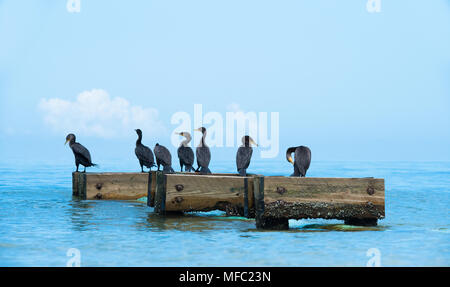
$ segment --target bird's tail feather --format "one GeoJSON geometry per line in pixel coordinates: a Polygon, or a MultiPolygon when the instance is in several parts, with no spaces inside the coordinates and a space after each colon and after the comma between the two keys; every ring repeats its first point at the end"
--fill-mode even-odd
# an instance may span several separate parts
{"type": "Polygon", "coordinates": [[[246,169],[239,169],[238,171],[241,177],[242,176],[246,176],[246,169]]]}
{"type": "Polygon", "coordinates": [[[194,167],[193,169],[192,165],[186,165],[185,167],[185,171],[189,172],[193,172],[194,171],[194,167]]]}
{"type": "Polygon", "coordinates": [[[200,173],[205,174],[210,174],[212,173],[208,167],[201,167],[199,171],[200,173]]]}
{"type": "Polygon", "coordinates": [[[163,168],[163,172],[169,173],[173,173],[175,172],[173,168],[170,166],[164,166],[163,168]]]}

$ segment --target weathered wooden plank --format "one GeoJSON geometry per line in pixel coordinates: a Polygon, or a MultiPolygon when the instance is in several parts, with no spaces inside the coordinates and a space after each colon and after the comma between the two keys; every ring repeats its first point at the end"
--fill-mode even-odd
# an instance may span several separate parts
{"type": "Polygon", "coordinates": [[[84,173],[77,173],[75,176],[77,177],[76,181],[77,185],[77,194],[78,198],[83,199],[83,200],[86,199],[86,174],[84,173]]]}
{"type": "Polygon", "coordinates": [[[372,178],[310,178],[288,177],[265,177],[264,182],[264,200],[265,206],[264,217],[287,218],[291,218],[295,219],[306,218],[343,219],[356,218],[384,218],[384,180],[372,178]]]}
{"type": "Polygon", "coordinates": [[[156,174],[157,173],[151,172],[148,173],[147,190],[147,206],[153,207],[154,205],[155,207],[155,189],[152,189],[152,186],[155,186],[156,174]]]}
{"type": "Polygon", "coordinates": [[[246,201],[247,203],[247,216],[251,216],[253,209],[253,177],[206,175],[172,174],[167,174],[166,195],[166,211],[199,211],[222,210],[232,213],[237,213],[244,216],[246,201]],[[245,183],[247,180],[247,189],[245,183]],[[245,194],[247,190],[247,197],[245,194]]]}
{"type": "Polygon", "coordinates": [[[255,217],[258,228],[275,228],[282,229],[287,228],[287,219],[314,218],[337,219],[344,219],[346,223],[353,224],[376,225],[377,219],[384,218],[385,213],[384,202],[384,180],[372,178],[309,178],[266,176],[255,176],[241,177],[234,174],[222,174],[202,175],[191,173],[164,174],[160,172],[151,172],[151,174],[145,173],[73,173],[72,178],[73,195],[83,199],[113,199],[132,200],[147,196],[147,204],[155,207],[155,212],[162,214],[173,212],[223,210],[232,215],[238,215],[250,217],[255,217]]]}
{"type": "Polygon", "coordinates": [[[77,172],[73,172],[72,175],[72,195],[77,197],[78,195],[78,177],[79,177],[77,172]]]}
{"type": "Polygon", "coordinates": [[[165,174],[161,171],[157,171],[156,174],[156,182],[154,206],[154,211],[160,215],[164,215],[166,211],[166,183],[167,179],[165,174]]]}
{"type": "Polygon", "coordinates": [[[261,228],[261,218],[263,217],[264,213],[264,177],[262,176],[255,176],[253,179],[253,183],[254,203],[254,207],[256,224],[257,228],[261,228]]]}
{"type": "MultiPolygon", "coordinates": [[[[149,177],[149,173],[135,173],[115,172],[93,173],[88,173],[72,172],[72,190],[73,196],[79,197],[83,199],[123,200],[135,200],[143,197],[147,197],[147,204],[152,207],[154,207],[154,203],[156,186],[156,171],[151,171],[151,177],[149,177]],[[148,195],[148,182],[151,181],[150,198],[148,195]],[[79,182],[79,178],[84,179],[85,176],[87,181],[79,182]],[[85,182],[86,186],[83,185],[85,182]],[[85,192],[80,192],[85,190],[85,192]]],[[[238,174],[213,174],[210,176],[235,176],[238,174]]],[[[176,174],[198,175],[194,173],[178,173],[176,174]]]]}
{"type": "MultiPolygon", "coordinates": [[[[148,173],[85,173],[86,179],[86,199],[95,199],[118,200],[134,200],[148,196],[148,181],[149,177],[148,173]]],[[[152,191],[154,194],[154,186],[152,183],[152,191]]]]}

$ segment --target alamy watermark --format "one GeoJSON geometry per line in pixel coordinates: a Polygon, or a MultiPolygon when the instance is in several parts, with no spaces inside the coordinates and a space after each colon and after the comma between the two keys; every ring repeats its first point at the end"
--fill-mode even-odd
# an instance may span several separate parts
{"type": "Polygon", "coordinates": [[[67,0],[66,7],[68,12],[71,13],[77,13],[81,12],[81,0],[67,0]]]}
{"type": "Polygon", "coordinates": [[[366,10],[370,13],[380,13],[381,11],[381,0],[368,0],[366,4],[366,10]]]}
{"type": "MultiPolygon", "coordinates": [[[[366,10],[370,13],[380,13],[381,11],[381,0],[367,0],[366,5],[366,10]]],[[[77,13],[81,12],[81,0],[67,0],[66,7],[68,12],[71,13],[77,13]]]]}
{"type": "Polygon", "coordinates": [[[371,258],[367,261],[366,267],[380,267],[381,265],[381,253],[379,249],[377,248],[371,248],[366,251],[366,256],[371,258]]]}
{"type": "MultiPolygon", "coordinates": [[[[173,114],[171,118],[171,124],[178,125],[171,134],[171,142],[174,147],[180,146],[180,136],[176,133],[183,132],[190,132],[194,129],[203,127],[207,128],[206,143],[209,147],[236,147],[242,145],[241,139],[245,135],[251,136],[257,143],[261,158],[273,158],[277,156],[279,152],[279,112],[248,112],[238,111],[230,112],[226,112],[225,117],[220,112],[211,111],[203,114],[203,104],[194,104],[193,118],[190,113],[184,111],[180,111],[173,114]]],[[[194,132],[192,145],[197,146],[202,138],[201,132],[194,132]]]]}
{"type": "Polygon", "coordinates": [[[66,264],[67,267],[80,267],[81,265],[81,253],[79,249],[75,248],[69,248],[66,253],[66,256],[70,257],[66,264]]]}

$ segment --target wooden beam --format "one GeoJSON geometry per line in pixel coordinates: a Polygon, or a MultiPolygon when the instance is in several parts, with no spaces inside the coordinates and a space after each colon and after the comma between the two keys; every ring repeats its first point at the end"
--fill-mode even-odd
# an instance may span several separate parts
{"type": "Polygon", "coordinates": [[[147,205],[151,207],[154,207],[155,196],[156,188],[156,171],[151,171],[149,174],[149,176],[147,182],[147,205]]]}
{"type": "Polygon", "coordinates": [[[254,207],[256,224],[257,228],[263,228],[262,220],[264,213],[264,176],[255,176],[253,180],[254,203],[254,207]]]}
{"type": "Polygon", "coordinates": [[[78,197],[78,177],[79,177],[77,172],[72,172],[72,196],[78,197]]]}
{"type": "MultiPolygon", "coordinates": [[[[130,173],[118,172],[91,173],[73,172],[72,175],[72,195],[84,199],[122,200],[135,200],[143,197],[147,197],[149,206],[154,207],[154,203],[156,184],[156,171],[150,171],[151,177],[149,177],[149,173],[131,172],[130,173]],[[150,191],[150,197],[148,197],[149,189],[148,183],[151,182],[150,191]],[[84,182],[79,182],[79,178],[86,179],[84,182]],[[85,188],[83,185],[85,183],[85,188]]],[[[211,174],[214,176],[237,176],[237,174],[211,174]]],[[[177,174],[198,175],[200,174],[188,173],[175,173],[177,174]]]]}
{"type": "Polygon", "coordinates": [[[156,174],[156,180],[155,203],[154,212],[155,212],[161,215],[164,215],[166,211],[166,183],[167,179],[165,174],[161,171],[157,171],[156,174]]]}
{"type": "Polygon", "coordinates": [[[86,200],[86,192],[87,186],[86,181],[87,183],[86,174],[84,173],[75,173],[73,178],[74,178],[75,183],[74,181],[73,185],[76,185],[76,192],[73,192],[74,195],[75,193],[77,197],[84,200],[85,198],[86,200]]]}
{"type": "MultiPolygon", "coordinates": [[[[73,194],[81,199],[92,199],[115,200],[134,200],[148,196],[148,189],[149,173],[85,173],[75,172],[73,175],[73,194]]],[[[151,193],[154,194],[154,181],[152,181],[151,193]]],[[[155,172],[151,172],[153,177],[155,172]]]]}
{"type": "Polygon", "coordinates": [[[255,176],[253,181],[254,199],[254,204],[256,227],[259,229],[284,230],[289,228],[288,222],[288,218],[280,218],[268,217],[264,215],[265,211],[264,194],[264,176],[255,176]]]}
{"type": "Polygon", "coordinates": [[[107,199],[134,200],[147,196],[147,205],[155,207],[155,212],[162,214],[173,212],[224,210],[230,215],[237,215],[249,217],[256,217],[256,223],[259,228],[272,228],[281,229],[286,228],[288,219],[314,218],[335,219],[345,220],[346,224],[363,225],[376,225],[377,220],[385,216],[384,195],[384,180],[373,178],[308,178],[252,175],[246,177],[236,176],[236,174],[221,174],[203,175],[191,173],[184,173],[164,174],[160,172],[145,173],[72,173],[72,180],[73,195],[83,199],[107,199]]]}
{"type": "Polygon", "coordinates": [[[232,176],[181,174],[167,174],[166,195],[166,211],[200,211],[223,210],[229,213],[233,213],[250,216],[253,205],[253,178],[249,177],[232,176]]]}
{"type": "Polygon", "coordinates": [[[265,206],[264,217],[285,218],[299,219],[304,218],[342,219],[347,220],[351,218],[368,218],[377,219],[384,218],[385,214],[384,201],[384,179],[366,178],[311,178],[289,177],[273,177],[272,176],[264,178],[264,202],[265,206]]]}

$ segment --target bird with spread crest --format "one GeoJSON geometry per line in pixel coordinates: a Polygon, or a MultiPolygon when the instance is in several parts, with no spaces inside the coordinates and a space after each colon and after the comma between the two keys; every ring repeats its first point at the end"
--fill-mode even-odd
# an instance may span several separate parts
{"type": "Polygon", "coordinates": [[[197,166],[196,172],[200,172],[202,174],[211,174],[211,172],[209,168],[209,164],[211,159],[211,153],[209,147],[206,145],[205,140],[207,132],[206,133],[206,128],[202,127],[194,130],[202,132],[202,138],[197,148],[196,149],[197,166]]]}
{"type": "Polygon", "coordinates": [[[249,166],[253,151],[253,149],[250,145],[258,146],[250,136],[247,135],[242,137],[242,146],[240,146],[237,152],[236,157],[236,164],[238,173],[242,176],[246,176],[247,175],[246,171],[249,166]]]}
{"type": "Polygon", "coordinates": [[[311,162],[311,151],[308,147],[304,146],[300,146],[296,147],[291,147],[287,149],[286,154],[286,158],[289,162],[293,164],[294,168],[294,173],[290,176],[294,176],[305,177],[311,162]],[[294,159],[293,161],[292,156],[291,156],[294,151],[294,159]]]}
{"type": "Polygon", "coordinates": [[[80,164],[84,166],[84,174],[86,171],[86,167],[97,166],[97,164],[92,163],[91,158],[91,156],[87,148],[86,148],[82,145],[80,143],[76,142],[76,136],[71,133],[66,136],[66,140],[65,145],[69,141],[69,145],[72,150],[75,157],[76,172],[78,172],[79,166],[80,164]]]}
{"type": "Polygon", "coordinates": [[[135,130],[138,136],[138,138],[136,142],[135,153],[141,167],[141,172],[144,172],[143,168],[144,166],[150,169],[151,172],[151,167],[152,167],[156,166],[153,153],[150,148],[142,144],[142,131],[139,129],[135,130]]]}
{"type": "Polygon", "coordinates": [[[180,164],[181,172],[183,171],[183,166],[185,169],[185,171],[189,172],[194,171],[193,167],[194,159],[194,153],[191,147],[187,146],[191,140],[191,136],[189,132],[182,132],[178,133],[175,133],[181,136],[185,137],[185,138],[181,143],[177,151],[179,159],[180,164]]]}

